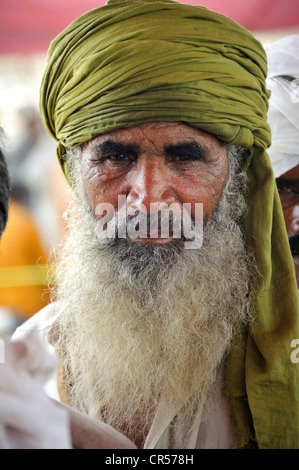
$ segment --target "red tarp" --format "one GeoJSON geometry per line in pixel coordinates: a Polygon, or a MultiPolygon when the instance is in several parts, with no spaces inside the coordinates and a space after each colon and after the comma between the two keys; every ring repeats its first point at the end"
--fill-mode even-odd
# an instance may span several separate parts
{"type": "MultiPolygon", "coordinates": [[[[0,54],[21,53],[44,51],[48,48],[50,41],[73,20],[88,10],[105,4],[106,0],[0,0],[0,16],[1,20],[0,37],[0,54]]],[[[233,19],[251,31],[293,27],[299,26],[299,0],[208,0],[196,1],[181,0],[181,3],[186,3],[205,6],[212,10],[223,14],[233,19]]]]}

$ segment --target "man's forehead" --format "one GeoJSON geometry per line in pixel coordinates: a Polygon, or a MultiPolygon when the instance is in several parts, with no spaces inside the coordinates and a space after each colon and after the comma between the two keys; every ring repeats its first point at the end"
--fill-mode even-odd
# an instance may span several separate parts
{"type": "Polygon", "coordinates": [[[151,122],[142,125],[128,128],[123,128],[104,133],[97,136],[90,140],[87,144],[101,144],[110,141],[114,141],[126,144],[134,144],[154,140],[156,144],[163,144],[163,146],[169,144],[179,144],[183,142],[199,141],[206,145],[213,144],[219,144],[224,145],[213,135],[184,123],[176,122],[151,122]]]}

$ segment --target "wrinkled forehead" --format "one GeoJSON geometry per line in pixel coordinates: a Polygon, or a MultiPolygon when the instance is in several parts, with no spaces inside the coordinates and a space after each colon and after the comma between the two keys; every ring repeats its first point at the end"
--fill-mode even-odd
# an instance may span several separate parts
{"type": "Polygon", "coordinates": [[[184,123],[167,121],[168,122],[153,122],[129,128],[124,128],[101,134],[88,141],[84,144],[84,148],[91,147],[102,144],[109,141],[113,141],[128,145],[139,145],[141,148],[143,144],[152,143],[154,147],[163,149],[168,145],[173,145],[180,144],[183,142],[198,142],[204,147],[210,148],[219,147],[227,147],[227,145],[223,143],[215,136],[209,133],[184,123]]]}

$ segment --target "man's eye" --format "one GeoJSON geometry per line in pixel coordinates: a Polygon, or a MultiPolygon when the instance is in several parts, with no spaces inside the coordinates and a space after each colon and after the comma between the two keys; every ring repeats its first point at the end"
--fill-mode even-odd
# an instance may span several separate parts
{"type": "Polygon", "coordinates": [[[166,159],[168,162],[175,163],[180,163],[193,162],[202,161],[203,159],[202,155],[197,155],[193,154],[189,153],[191,154],[172,155],[167,156],[166,159]]]}
{"type": "Polygon", "coordinates": [[[196,156],[191,154],[187,155],[174,156],[172,159],[174,161],[182,162],[191,161],[196,161],[201,160],[201,157],[196,156]]]}
{"type": "Polygon", "coordinates": [[[112,153],[114,154],[109,154],[101,156],[101,160],[103,161],[108,160],[115,162],[132,162],[136,160],[136,158],[134,155],[128,154],[116,153],[112,153]]]}
{"type": "Polygon", "coordinates": [[[126,157],[122,154],[113,154],[105,156],[102,158],[107,159],[115,161],[121,161],[125,160],[126,157]]]}

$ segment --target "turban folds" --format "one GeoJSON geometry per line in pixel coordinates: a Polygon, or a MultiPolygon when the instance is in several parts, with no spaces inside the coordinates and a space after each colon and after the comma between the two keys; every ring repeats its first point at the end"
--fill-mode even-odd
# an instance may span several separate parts
{"type": "Polygon", "coordinates": [[[246,30],[231,20],[202,7],[181,4],[171,0],[110,0],[105,6],[90,11],[76,20],[51,43],[48,54],[48,62],[41,86],[40,104],[42,119],[47,130],[58,142],[58,156],[67,177],[67,166],[64,159],[65,147],[74,147],[102,133],[155,121],[179,121],[211,133],[224,142],[251,149],[244,165],[248,178],[248,212],[244,220],[244,231],[247,245],[253,250],[260,273],[255,302],[255,318],[248,331],[239,331],[226,361],[226,389],[234,421],[237,447],[299,447],[298,428],[299,424],[298,365],[291,363],[291,340],[299,338],[297,285],[281,208],[272,169],[266,150],[271,141],[267,115],[269,93],[264,85],[267,72],[266,56],[261,44],[246,30]]]}
{"type": "Polygon", "coordinates": [[[264,148],[270,145],[270,134],[265,118],[267,110],[267,92],[265,88],[266,61],[263,48],[248,31],[232,21],[205,8],[186,5],[171,1],[133,1],[111,1],[105,6],[91,11],[79,18],[52,42],[48,54],[49,59],[41,90],[41,112],[46,128],[59,143],[59,158],[64,154],[63,146],[72,147],[84,142],[101,133],[154,121],[182,121],[216,135],[226,142],[250,148],[253,144],[264,148]]]}

